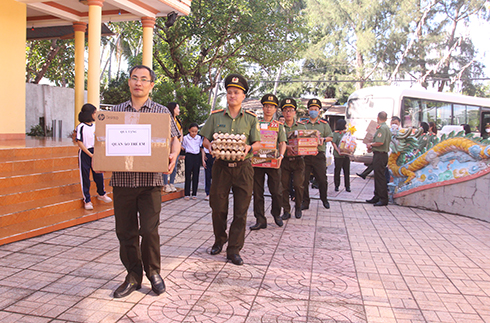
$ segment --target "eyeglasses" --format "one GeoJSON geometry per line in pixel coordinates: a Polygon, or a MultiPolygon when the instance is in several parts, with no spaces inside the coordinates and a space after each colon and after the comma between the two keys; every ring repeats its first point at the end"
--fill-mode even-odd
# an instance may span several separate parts
{"type": "Polygon", "coordinates": [[[131,77],[130,80],[135,83],[137,83],[139,81],[142,83],[149,83],[153,81],[151,79],[143,78],[131,77]]]}

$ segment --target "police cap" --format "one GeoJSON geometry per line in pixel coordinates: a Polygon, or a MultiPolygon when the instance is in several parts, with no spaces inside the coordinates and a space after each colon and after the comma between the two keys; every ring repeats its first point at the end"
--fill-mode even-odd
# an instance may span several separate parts
{"type": "Polygon", "coordinates": [[[225,79],[225,88],[231,87],[235,87],[241,89],[246,93],[247,93],[248,89],[249,89],[248,84],[244,77],[239,74],[229,74],[225,79]]]}
{"type": "Polygon", "coordinates": [[[297,110],[297,104],[295,100],[291,98],[286,98],[282,100],[281,99],[280,107],[282,111],[285,108],[291,107],[297,110]]]}
{"type": "Polygon", "coordinates": [[[271,94],[267,94],[263,96],[261,100],[262,105],[269,104],[273,105],[277,107],[279,104],[278,98],[275,95],[271,94]]]}
{"type": "Polygon", "coordinates": [[[320,109],[322,109],[322,104],[320,100],[315,98],[314,99],[310,99],[307,104],[308,109],[313,106],[317,106],[320,109]]]}

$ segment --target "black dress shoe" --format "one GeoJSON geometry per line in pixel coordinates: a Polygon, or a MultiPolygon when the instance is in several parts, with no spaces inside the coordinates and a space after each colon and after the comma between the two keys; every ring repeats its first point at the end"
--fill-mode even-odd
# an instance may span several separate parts
{"type": "Polygon", "coordinates": [[[308,210],[309,209],[309,205],[302,204],[301,206],[301,210],[308,210]]]}
{"type": "Polygon", "coordinates": [[[323,204],[323,205],[326,209],[330,209],[330,205],[328,201],[324,201],[323,204]]]}
{"type": "Polygon", "coordinates": [[[232,255],[227,255],[227,259],[231,261],[233,264],[238,265],[243,265],[244,262],[243,261],[239,254],[234,254],[232,255]]]}
{"type": "Polygon", "coordinates": [[[283,225],[283,221],[281,217],[279,216],[274,216],[274,220],[277,226],[282,227],[283,225]]]}
{"type": "Polygon", "coordinates": [[[295,209],[295,216],[298,220],[299,219],[302,217],[302,210],[300,209],[295,209]]]}
{"type": "Polygon", "coordinates": [[[375,203],[374,202],[374,206],[384,206],[388,205],[388,203],[384,203],[384,202],[379,201],[375,203]]]}
{"type": "Polygon", "coordinates": [[[220,245],[216,244],[212,246],[210,253],[211,255],[215,255],[219,254],[222,250],[222,245],[220,245]]]}
{"type": "Polygon", "coordinates": [[[362,174],[357,173],[355,174],[363,179],[364,179],[367,177],[362,174]]]}
{"type": "Polygon", "coordinates": [[[165,285],[163,280],[160,274],[156,274],[149,277],[149,281],[151,282],[153,292],[158,295],[159,295],[165,292],[165,285]]]}
{"type": "Polygon", "coordinates": [[[113,298],[120,298],[125,297],[131,294],[133,291],[138,290],[141,288],[141,284],[133,283],[131,283],[126,281],[118,287],[114,292],[113,298]]]}
{"type": "Polygon", "coordinates": [[[339,191],[339,187],[335,187],[335,189],[334,190],[338,192],[339,191]]]}
{"type": "Polygon", "coordinates": [[[251,226],[250,225],[250,230],[256,230],[263,229],[267,228],[267,224],[261,223],[256,223],[255,225],[251,226]]]}
{"type": "Polygon", "coordinates": [[[345,192],[351,192],[351,189],[349,188],[344,189],[347,191],[345,192]]]}
{"type": "Polygon", "coordinates": [[[281,218],[283,220],[288,220],[291,216],[290,212],[287,212],[285,211],[281,218]]]}
{"type": "Polygon", "coordinates": [[[378,202],[379,202],[379,198],[375,197],[371,198],[373,199],[367,200],[365,201],[368,203],[374,204],[378,202]]]}

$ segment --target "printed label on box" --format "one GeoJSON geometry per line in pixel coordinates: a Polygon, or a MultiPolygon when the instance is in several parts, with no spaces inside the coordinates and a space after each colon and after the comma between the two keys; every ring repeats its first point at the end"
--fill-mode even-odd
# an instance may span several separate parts
{"type": "Polygon", "coordinates": [[[106,124],[106,156],[151,156],[151,124],[106,124]]]}

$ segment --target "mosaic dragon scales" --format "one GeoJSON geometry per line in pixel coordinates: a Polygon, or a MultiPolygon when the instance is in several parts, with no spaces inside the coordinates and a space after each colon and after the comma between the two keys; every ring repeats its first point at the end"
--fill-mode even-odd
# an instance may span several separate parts
{"type": "MultiPolygon", "coordinates": [[[[423,148],[420,151],[418,145],[419,139],[423,134],[422,128],[417,129],[411,128],[406,129],[400,129],[393,138],[390,146],[392,152],[389,157],[388,166],[394,177],[402,178],[406,177],[404,184],[410,183],[416,176],[416,172],[431,164],[435,164],[440,157],[451,152],[459,151],[467,154],[476,160],[490,160],[490,140],[484,139],[480,137],[475,137],[471,134],[465,135],[463,130],[457,133],[443,134],[440,139],[436,137],[423,148]]],[[[458,174],[457,178],[466,174],[458,174]]]]}

